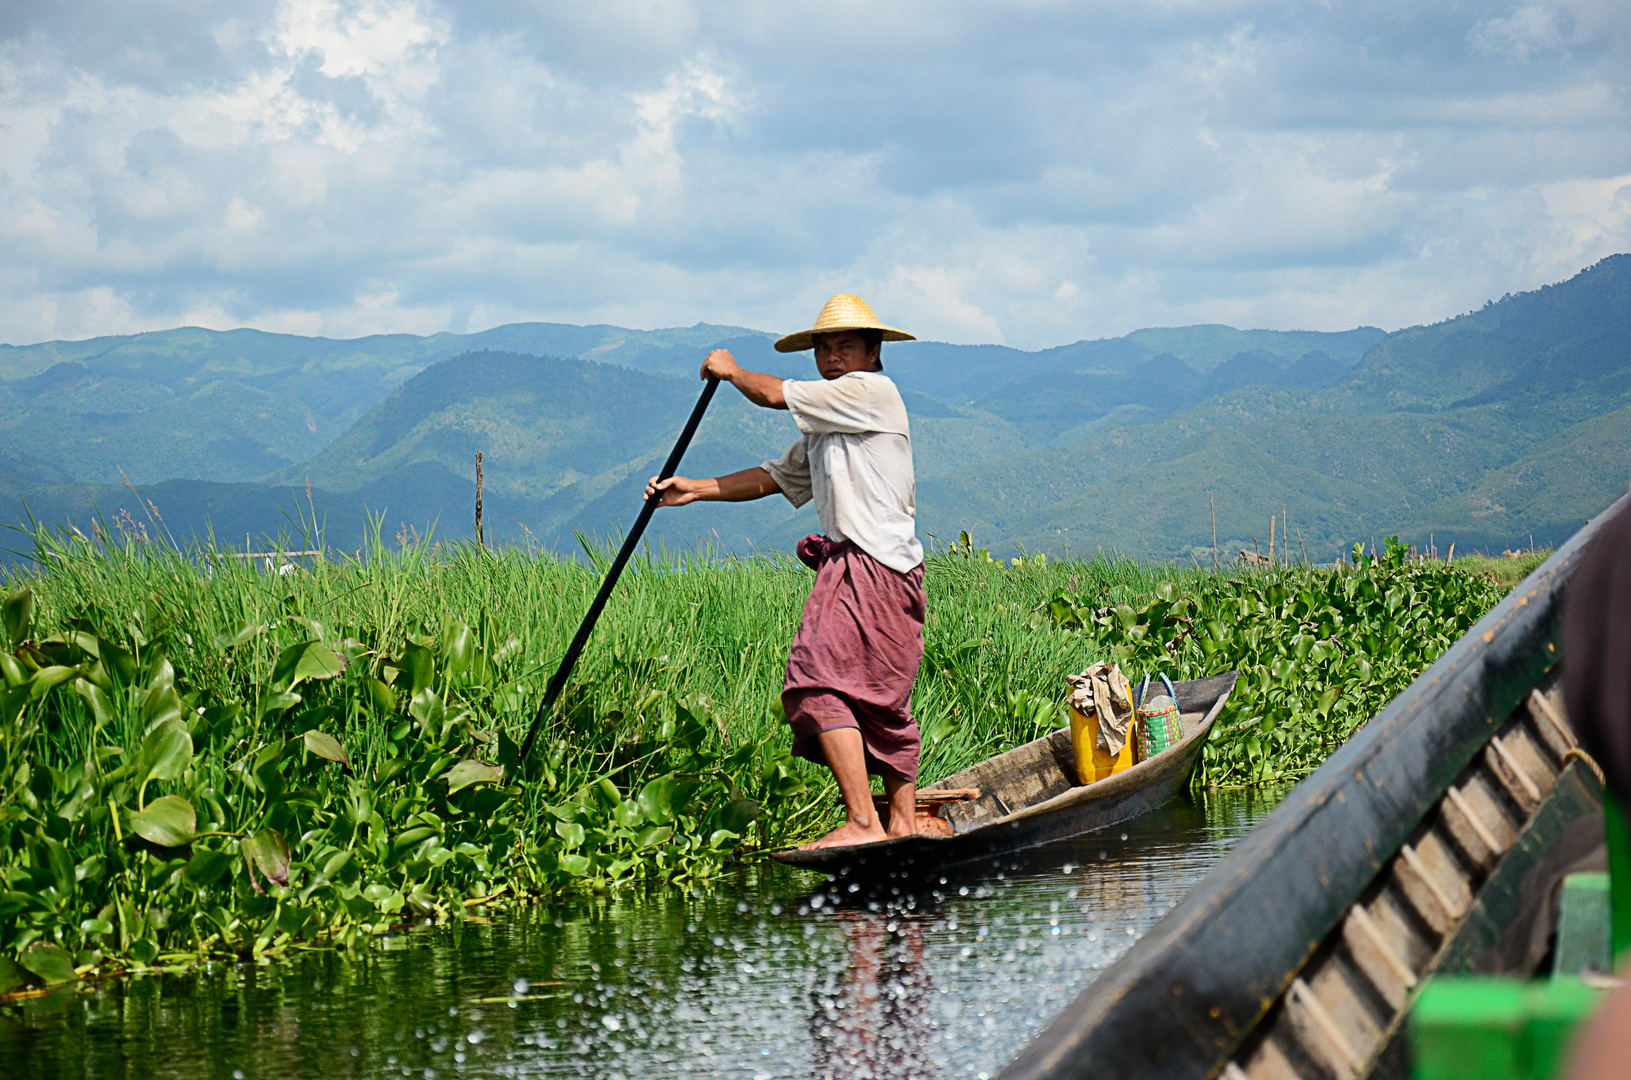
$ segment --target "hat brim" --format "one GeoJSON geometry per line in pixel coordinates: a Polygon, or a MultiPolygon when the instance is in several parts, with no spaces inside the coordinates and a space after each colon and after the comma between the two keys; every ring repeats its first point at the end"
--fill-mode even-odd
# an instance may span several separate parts
{"type": "Polygon", "coordinates": [[[896,328],[879,325],[842,325],[815,328],[785,336],[775,342],[774,349],[781,353],[790,353],[814,349],[814,337],[819,334],[837,333],[848,331],[873,330],[881,332],[883,341],[897,342],[918,340],[914,335],[896,328]]]}

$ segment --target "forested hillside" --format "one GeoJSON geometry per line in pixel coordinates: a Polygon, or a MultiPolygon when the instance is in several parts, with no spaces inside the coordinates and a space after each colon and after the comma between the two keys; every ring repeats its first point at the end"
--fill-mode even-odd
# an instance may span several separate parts
{"type": "MultiPolygon", "coordinates": [[[[1558,285],[1502,299],[1457,319],[1389,334],[1368,327],[1342,333],[1243,331],[1218,325],[1152,330],[1038,352],[926,342],[888,345],[883,356],[912,413],[922,532],[946,537],[966,528],[997,550],[1117,550],[1145,557],[1211,559],[1213,506],[1222,553],[1267,542],[1269,514],[1290,514],[1292,552],[1326,561],[1351,542],[1390,534],[1484,549],[1561,539],[1626,487],[1631,458],[1631,256],[1615,256],[1558,285]]],[[[809,357],[774,354],[769,333],[710,325],[658,331],[522,323],[474,335],[386,336],[346,341],[189,329],[86,342],[0,348],[0,490],[9,518],[88,521],[94,508],[146,521],[155,508],[175,535],[268,536],[314,508],[339,546],[355,547],[371,509],[391,536],[401,527],[467,536],[472,526],[475,451],[484,451],[489,534],[568,547],[576,534],[613,535],[634,515],[643,478],[658,466],[697,394],[696,366],[709,347],[729,347],[746,366],[807,378],[809,357]]],[[[787,415],[752,409],[730,392],[719,395],[683,468],[695,475],[729,471],[780,452],[797,434],[787,415]]],[[[666,542],[785,547],[815,521],[775,500],[751,506],[705,506],[660,516],[654,537],[666,542]]]]}

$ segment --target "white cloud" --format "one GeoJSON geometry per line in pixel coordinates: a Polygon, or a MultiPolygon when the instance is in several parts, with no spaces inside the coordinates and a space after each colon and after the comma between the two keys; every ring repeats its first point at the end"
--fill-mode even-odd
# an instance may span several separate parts
{"type": "Polygon", "coordinates": [[[0,34],[0,336],[15,342],[195,323],[339,334],[476,328],[526,318],[652,326],[714,321],[777,329],[806,323],[831,291],[863,291],[884,316],[927,336],[1035,347],[1180,321],[1331,329],[1433,320],[1569,274],[1604,254],[1631,249],[1625,178],[1631,174],[1631,4],[1592,0],[1515,7],[1437,3],[1314,6],[1267,0],[1219,5],[742,3],[635,0],[531,4],[421,0],[204,0],[176,12],[85,0],[28,9],[0,34]]]}
{"type": "Polygon", "coordinates": [[[1483,53],[1525,61],[1535,54],[1562,50],[1565,46],[1565,35],[1561,25],[1562,13],[1546,5],[1530,5],[1518,9],[1507,16],[1486,19],[1476,24],[1469,33],[1468,38],[1474,48],[1483,53]]]}

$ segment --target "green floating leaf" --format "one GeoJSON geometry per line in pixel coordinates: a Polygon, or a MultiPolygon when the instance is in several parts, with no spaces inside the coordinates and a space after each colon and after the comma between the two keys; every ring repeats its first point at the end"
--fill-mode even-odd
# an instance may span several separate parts
{"type": "Polygon", "coordinates": [[[40,668],[29,680],[30,696],[37,701],[42,699],[55,687],[75,677],[78,673],[76,668],[58,665],[40,668]]]}
{"type": "Polygon", "coordinates": [[[350,765],[350,759],[341,745],[333,736],[317,730],[306,731],[303,736],[305,748],[310,752],[324,759],[346,765],[350,765]]]}
{"type": "Polygon", "coordinates": [[[102,665],[123,684],[130,685],[136,681],[137,669],[135,657],[127,650],[121,646],[102,637],[99,641],[98,654],[102,665]]]}
{"type": "Polygon", "coordinates": [[[148,780],[175,780],[180,778],[194,755],[191,736],[177,716],[163,721],[149,731],[138,753],[138,773],[144,783],[148,780]]]}
{"type": "Polygon", "coordinates": [[[395,850],[400,851],[406,850],[437,834],[437,830],[434,826],[426,825],[420,825],[405,830],[393,838],[392,845],[395,850]]]}
{"type": "Polygon", "coordinates": [[[425,732],[433,737],[440,735],[446,714],[445,707],[433,689],[427,687],[417,691],[410,701],[409,714],[417,721],[425,732]]]}
{"type": "Polygon", "coordinates": [[[10,593],[0,604],[0,619],[3,623],[10,643],[10,648],[15,649],[31,635],[34,599],[31,589],[23,588],[10,593]]]}
{"type": "Polygon", "coordinates": [[[131,830],[151,843],[165,847],[180,847],[190,843],[196,835],[196,815],[191,803],[178,795],[167,795],[153,801],[144,808],[131,814],[131,830]]]}
{"type": "Polygon", "coordinates": [[[179,697],[172,684],[163,683],[146,690],[143,696],[139,717],[144,731],[150,731],[159,724],[173,720],[178,721],[182,718],[184,711],[179,697]]]}
{"type": "Polygon", "coordinates": [[[672,773],[649,781],[641,790],[636,801],[645,820],[655,825],[663,825],[672,821],[677,808],[675,804],[680,785],[680,779],[672,773]]]}
{"type": "Polygon", "coordinates": [[[207,888],[217,881],[230,869],[235,857],[226,852],[201,850],[194,853],[183,872],[184,880],[196,887],[207,888]]]}
{"type": "Polygon", "coordinates": [[[249,869],[250,881],[256,892],[264,891],[256,878],[256,871],[273,883],[286,887],[289,882],[290,852],[287,842],[279,832],[270,828],[263,828],[240,842],[240,850],[249,869]]]}
{"type": "Polygon", "coordinates": [[[244,644],[260,634],[267,628],[263,625],[242,621],[232,624],[223,631],[214,635],[213,640],[216,649],[223,651],[244,644]]]}
{"type": "Polygon", "coordinates": [[[747,825],[757,817],[760,811],[760,805],[753,800],[743,799],[736,799],[727,804],[721,816],[721,825],[727,830],[735,834],[740,834],[746,829],[747,825]]]}
{"type": "Polygon", "coordinates": [[[7,687],[16,687],[21,686],[28,680],[28,675],[12,653],[0,649],[0,673],[7,687]]]}
{"type": "Polygon", "coordinates": [[[27,970],[7,956],[0,955],[0,995],[8,994],[27,987],[31,984],[32,980],[27,970]]]}
{"type": "Polygon", "coordinates": [[[388,716],[393,715],[396,710],[396,700],[395,695],[389,686],[378,678],[370,677],[367,681],[367,687],[372,705],[376,710],[388,716]]]}
{"type": "Polygon", "coordinates": [[[340,674],[344,666],[342,659],[319,641],[312,640],[291,645],[281,650],[274,664],[272,686],[290,689],[305,679],[329,679],[340,674]]]}
{"type": "Polygon", "coordinates": [[[579,877],[586,876],[590,868],[589,859],[581,854],[563,853],[556,858],[559,869],[571,875],[579,877]]]}
{"type": "Polygon", "coordinates": [[[435,676],[435,658],[431,651],[423,646],[415,643],[410,643],[404,647],[402,658],[402,671],[408,675],[410,695],[416,696],[421,691],[431,686],[435,676]]]}
{"type": "Polygon", "coordinates": [[[73,688],[91,711],[96,725],[101,726],[107,723],[112,713],[112,705],[100,687],[84,678],[77,678],[74,682],[73,688]]]}
{"type": "Polygon", "coordinates": [[[69,954],[58,945],[37,945],[23,953],[20,959],[21,965],[47,984],[70,982],[77,979],[72,960],[69,954]]]}
{"type": "Polygon", "coordinates": [[[284,711],[301,701],[303,697],[298,693],[286,691],[268,695],[262,703],[262,715],[272,714],[284,711]]]}
{"type": "Polygon", "coordinates": [[[504,774],[504,767],[500,765],[490,765],[475,759],[468,759],[458,762],[445,776],[451,794],[477,783],[495,783],[500,781],[504,774]]]}
{"type": "Polygon", "coordinates": [[[504,730],[499,730],[497,737],[497,749],[496,756],[498,760],[498,764],[513,771],[520,767],[521,761],[519,747],[504,730]]]}
{"type": "Polygon", "coordinates": [[[580,846],[585,838],[585,831],[582,825],[576,822],[558,821],[554,827],[555,831],[567,848],[574,848],[580,846]]]}
{"type": "Polygon", "coordinates": [[[643,851],[657,847],[667,842],[673,836],[675,831],[673,826],[649,826],[638,834],[635,841],[637,849],[643,851]]]}
{"type": "Polygon", "coordinates": [[[475,640],[469,626],[460,620],[450,623],[444,632],[442,654],[446,672],[450,678],[456,678],[461,675],[470,667],[475,648],[475,640]]]}
{"type": "Polygon", "coordinates": [[[150,964],[157,958],[159,950],[157,943],[148,937],[144,936],[132,941],[129,951],[132,958],[142,964],[150,964]]]}

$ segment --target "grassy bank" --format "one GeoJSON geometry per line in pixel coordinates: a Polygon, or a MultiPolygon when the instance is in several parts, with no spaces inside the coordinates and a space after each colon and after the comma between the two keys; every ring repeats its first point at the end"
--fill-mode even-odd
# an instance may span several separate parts
{"type": "MultiPolygon", "coordinates": [[[[411,546],[277,574],[211,555],[43,538],[37,569],[6,582],[4,691],[0,701],[0,873],[0,992],[102,966],[163,965],[218,952],[273,952],[311,939],[352,942],[407,918],[454,911],[483,897],[539,895],[641,879],[703,879],[740,850],[778,846],[817,832],[836,809],[829,779],[790,757],[777,703],[783,661],[812,575],[798,564],[773,559],[638,563],[624,579],[532,759],[518,762],[515,749],[545,682],[599,581],[596,568],[513,549],[411,546]]],[[[922,776],[932,780],[1060,725],[1063,677],[1098,659],[1119,658],[1130,671],[1186,678],[1239,668],[1243,681],[1205,755],[1201,783],[1248,783],[1305,773],[1482,613],[1501,593],[1488,579],[1394,554],[1351,571],[1291,569],[1221,576],[1123,561],[998,563],[966,544],[932,557],[926,575],[930,616],[913,706],[926,734],[922,776]]]]}

